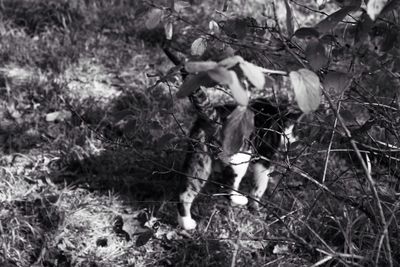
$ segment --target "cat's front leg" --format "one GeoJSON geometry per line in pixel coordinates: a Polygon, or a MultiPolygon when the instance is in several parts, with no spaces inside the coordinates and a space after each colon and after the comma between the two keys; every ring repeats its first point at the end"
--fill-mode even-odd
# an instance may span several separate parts
{"type": "Polygon", "coordinates": [[[233,155],[230,160],[229,165],[225,167],[224,172],[224,179],[228,179],[233,182],[232,188],[229,192],[229,197],[232,205],[240,205],[238,206],[247,205],[248,201],[247,197],[242,194],[238,192],[240,184],[247,171],[251,158],[251,154],[249,150],[248,152],[241,152],[233,155]]]}

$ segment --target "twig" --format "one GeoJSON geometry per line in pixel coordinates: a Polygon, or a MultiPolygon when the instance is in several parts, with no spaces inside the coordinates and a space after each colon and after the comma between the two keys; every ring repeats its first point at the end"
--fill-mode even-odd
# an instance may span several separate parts
{"type": "Polygon", "coordinates": [[[347,127],[337,110],[334,106],[330,97],[327,93],[323,90],[325,97],[338,120],[341,126],[344,130],[346,135],[349,139],[350,143],[354,150],[359,161],[360,162],[372,191],[372,192],[377,203],[376,203],[379,213],[380,220],[382,225],[383,234],[385,237],[385,244],[387,249],[389,265],[391,267],[393,267],[393,262],[390,241],[387,231],[388,227],[381,202],[378,192],[376,188],[376,184],[369,171],[368,167],[361,154],[355,141],[352,137],[350,130],[347,127]]]}
{"type": "Polygon", "coordinates": [[[240,246],[240,242],[242,234],[242,231],[240,231],[237,239],[235,245],[234,243],[234,248],[235,248],[233,252],[231,263],[231,267],[235,267],[236,263],[236,260],[240,246]]]}
{"type": "MultiPolygon", "coordinates": [[[[323,174],[322,179],[322,183],[325,184],[326,177],[329,160],[330,156],[331,148],[332,146],[335,133],[335,128],[336,130],[338,120],[336,116],[335,119],[332,132],[331,135],[330,141],[328,146],[326,155],[325,160],[323,174]]],[[[340,100],[338,103],[338,110],[340,110],[341,104],[340,100]]]]}

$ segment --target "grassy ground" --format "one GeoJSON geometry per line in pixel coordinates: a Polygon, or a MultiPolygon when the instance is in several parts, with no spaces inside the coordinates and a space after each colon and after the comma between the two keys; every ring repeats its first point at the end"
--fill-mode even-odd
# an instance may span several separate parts
{"type": "MultiPolygon", "coordinates": [[[[369,219],[353,205],[344,205],[343,199],[325,196],[318,187],[282,167],[278,188],[268,193],[263,201],[269,205],[255,215],[244,209],[228,207],[226,199],[213,193],[220,192],[213,185],[209,186],[194,207],[194,214],[199,220],[198,230],[190,233],[180,230],[176,223],[175,199],[177,175],[173,170],[179,170],[184,156],[185,140],[193,115],[188,102],[174,97],[179,79],[160,84],[155,83],[173,67],[157,46],[151,46],[138,37],[141,7],[138,3],[128,5],[129,1],[90,2],[85,5],[77,1],[2,1],[0,24],[0,163],[0,266],[235,266],[305,266],[316,262],[327,255],[334,255],[331,265],[342,264],[347,254],[361,255],[362,259],[348,257],[347,265],[370,261],[368,251],[376,251],[378,245],[369,219]],[[330,249],[347,252],[342,258],[336,256],[330,249]],[[315,251],[314,247],[323,247],[327,254],[315,251]],[[353,236],[350,231],[358,231],[353,236]]],[[[332,156],[334,160],[328,171],[329,185],[337,190],[338,195],[358,196],[368,189],[357,182],[358,177],[343,159],[332,156]]],[[[325,155],[316,153],[318,146],[314,150],[298,151],[291,161],[311,175],[320,176],[322,172],[320,164],[325,155]]]]}

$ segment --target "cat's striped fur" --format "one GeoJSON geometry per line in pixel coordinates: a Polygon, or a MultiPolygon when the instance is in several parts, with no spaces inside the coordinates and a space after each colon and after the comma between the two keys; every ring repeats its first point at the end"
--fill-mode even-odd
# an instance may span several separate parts
{"type": "MultiPolygon", "coordinates": [[[[246,197],[237,192],[242,178],[246,173],[250,163],[252,163],[254,172],[254,186],[250,193],[251,199],[260,200],[267,188],[270,179],[269,174],[273,171],[273,167],[267,159],[271,159],[282,144],[294,141],[293,130],[293,123],[299,114],[288,113],[286,109],[276,107],[264,99],[256,99],[249,104],[255,115],[255,130],[250,139],[244,142],[239,152],[231,157],[229,164],[225,164],[223,171],[224,179],[232,183],[227,185],[232,189],[229,193],[232,204],[237,205],[245,205],[249,202],[246,197]]],[[[196,228],[196,222],[192,218],[190,210],[193,202],[211,174],[213,162],[217,158],[218,148],[222,142],[222,124],[235,107],[234,105],[227,105],[214,107],[210,102],[205,92],[200,87],[189,97],[198,112],[199,116],[191,130],[190,137],[192,141],[184,164],[184,171],[186,175],[181,184],[178,207],[178,222],[185,229],[189,230],[196,228]]],[[[254,209],[258,207],[258,203],[252,200],[251,204],[254,209]]]]}

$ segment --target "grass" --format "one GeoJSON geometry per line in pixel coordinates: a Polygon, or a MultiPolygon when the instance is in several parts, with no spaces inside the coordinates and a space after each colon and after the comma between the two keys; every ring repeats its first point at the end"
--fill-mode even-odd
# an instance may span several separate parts
{"type": "MultiPolygon", "coordinates": [[[[198,230],[190,233],[180,230],[176,223],[175,198],[177,174],[184,157],[186,136],[194,115],[187,100],[178,100],[173,96],[179,84],[179,78],[155,85],[173,66],[158,47],[140,39],[143,9],[139,2],[121,1],[98,2],[25,0],[21,1],[3,1],[1,6],[0,41],[0,163],[0,265],[7,266],[305,266],[324,260],[331,266],[373,265],[378,257],[380,265],[386,263],[386,252],[382,246],[375,207],[370,190],[356,167],[339,153],[332,154],[326,181],[330,194],[315,185],[316,177],[322,177],[321,163],[325,157],[322,144],[327,135],[322,131],[317,137],[318,141],[304,138],[302,144],[305,150],[295,150],[289,162],[301,172],[282,164],[289,158],[282,154],[276,190],[271,189],[263,200],[267,205],[258,213],[252,214],[245,208],[230,207],[215,186],[209,185],[194,206],[193,211],[199,222],[198,230]]],[[[375,169],[385,213],[390,224],[392,255],[399,258],[398,218],[399,212],[396,173],[383,167],[375,169]]],[[[330,126],[318,113],[309,123],[321,128],[330,126]]],[[[309,126],[303,129],[304,137],[316,130],[309,126]]],[[[217,173],[213,179],[221,179],[217,173]]]]}

